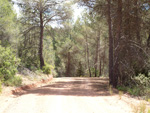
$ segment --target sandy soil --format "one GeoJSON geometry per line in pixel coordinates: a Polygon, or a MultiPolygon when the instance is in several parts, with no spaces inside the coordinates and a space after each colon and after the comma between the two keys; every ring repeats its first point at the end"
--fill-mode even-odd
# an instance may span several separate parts
{"type": "Polygon", "coordinates": [[[131,98],[126,95],[122,95],[121,100],[120,98],[117,91],[114,90],[112,95],[110,95],[110,92],[108,86],[108,80],[104,78],[55,78],[50,84],[37,88],[24,91],[24,92],[13,95],[6,97],[0,97],[0,113],[133,113],[132,105],[140,104],[139,103],[140,101],[136,99],[131,98]]]}
{"type": "MultiPolygon", "coordinates": [[[[48,75],[42,74],[42,76],[38,75],[31,75],[33,76],[29,75],[31,76],[27,75],[22,75],[18,74],[15,76],[20,76],[22,79],[22,85],[21,86],[31,85],[32,84],[37,84],[39,86],[37,87],[44,85],[46,84],[39,84],[39,85],[37,83],[43,80],[43,79],[46,80],[50,79],[52,76],[53,75],[48,75]]],[[[12,86],[14,87],[10,86],[4,86],[3,84],[2,89],[3,89],[1,94],[0,95],[1,96],[8,96],[12,94],[12,90],[14,90],[19,87],[12,86]]]]}

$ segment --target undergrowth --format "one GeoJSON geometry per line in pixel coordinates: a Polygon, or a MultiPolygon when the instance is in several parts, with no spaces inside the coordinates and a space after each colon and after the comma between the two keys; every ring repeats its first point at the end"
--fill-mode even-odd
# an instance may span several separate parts
{"type": "MultiPolygon", "coordinates": [[[[16,86],[20,85],[22,81],[20,77],[15,76],[17,71],[17,68],[20,62],[20,59],[15,56],[17,55],[13,53],[15,52],[10,48],[12,47],[4,47],[0,45],[0,54],[1,52],[0,57],[0,79],[2,83],[0,84],[4,83],[4,85],[9,86],[16,86]]],[[[0,85],[0,90],[2,89],[0,85]]]]}
{"type": "Polygon", "coordinates": [[[44,74],[51,74],[53,72],[51,70],[55,68],[51,65],[45,64],[47,65],[43,66],[42,70],[44,74]]]}
{"type": "Polygon", "coordinates": [[[131,105],[132,109],[133,109],[133,113],[148,113],[150,112],[146,110],[146,104],[143,100],[142,102],[139,103],[141,104],[135,105],[131,105]]]}
{"type": "Polygon", "coordinates": [[[110,84],[109,88],[109,92],[111,96],[113,93],[112,86],[110,84]]]}
{"type": "Polygon", "coordinates": [[[6,81],[4,81],[4,84],[7,86],[20,86],[22,83],[22,78],[19,76],[14,76],[13,78],[6,81]]]}
{"type": "Polygon", "coordinates": [[[126,87],[125,85],[119,86],[116,88],[120,91],[128,92],[130,95],[136,96],[139,96],[144,97],[142,98],[148,101],[149,98],[150,100],[150,86],[149,88],[150,84],[150,77],[147,77],[142,74],[138,74],[140,75],[132,79],[133,81],[134,82],[129,82],[129,83],[126,87]]]}

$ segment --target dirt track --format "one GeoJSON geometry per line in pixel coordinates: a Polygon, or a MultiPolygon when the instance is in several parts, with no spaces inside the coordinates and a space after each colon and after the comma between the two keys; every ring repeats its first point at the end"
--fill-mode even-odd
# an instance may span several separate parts
{"type": "Polygon", "coordinates": [[[51,82],[54,82],[45,86],[37,88],[30,90],[28,90],[21,94],[17,94],[0,100],[0,113],[132,113],[132,110],[130,104],[122,99],[120,99],[118,95],[114,93],[113,96],[109,94],[107,79],[93,78],[56,78],[51,82]]]}

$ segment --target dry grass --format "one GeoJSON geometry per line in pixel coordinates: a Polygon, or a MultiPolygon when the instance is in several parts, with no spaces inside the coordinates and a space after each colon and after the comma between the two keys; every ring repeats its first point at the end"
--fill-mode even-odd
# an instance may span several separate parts
{"type": "Polygon", "coordinates": [[[136,105],[134,105],[132,104],[131,106],[133,110],[133,113],[148,113],[150,112],[146,110],[146,103],[143,101],[141,101],[140,104],[136,105]]]}
{"type": "Polygon", "coordinates": [[[112,85],[109,86],[109,91],[110,95],[113,95],[112,85]]]}
{"type": "Polygon", "coordinates": [[[123,93],[123,91],[119,91],[119,97],[121,100],[123,93]]]}

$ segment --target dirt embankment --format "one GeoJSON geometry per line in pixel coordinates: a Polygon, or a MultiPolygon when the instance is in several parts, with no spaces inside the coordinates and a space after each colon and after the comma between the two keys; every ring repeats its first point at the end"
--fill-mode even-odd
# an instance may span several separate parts
{"type": "MultiPolygon", "coordinates": [[[[43,85],[45,85],[50,82],[53,78],[53,76],[51,75],[48,76],[46,75],[39,77],[35,77],[33,78],[32,76],[32,78],[28,76],[21,76],[22,80],[23,81],[21,86],[17,87],[10,87],[4,86],[2,87],[3,89],[1,94],[0,95],[3,96],[7,96],[18,93],[23,92],[25,90],[34,88],[39,87],[43,85]]],[[[21,75],[16,75],[19,76],[21,75]]]]}

